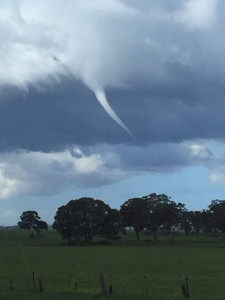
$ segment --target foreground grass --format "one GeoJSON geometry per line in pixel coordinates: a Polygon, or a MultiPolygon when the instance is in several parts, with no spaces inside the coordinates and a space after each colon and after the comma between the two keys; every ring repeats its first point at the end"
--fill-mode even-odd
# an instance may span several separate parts
{"type": "Polygon", "coordinates": [[[225,291],[225,240],[203,237],[178,237],[174,243],[162,238],[158,242],[144,241],[136,242],[131,235],[109,246],[85,246],[75,247],[62,245],[61,240],[55,232],[48,232],[43,240],[27,240],[28,232],[2,230],[0,234],[0,299],[73,299],[84,300],[97,298],[101,296],[98,277],[100,272],[104,273],[107,285],[113,284],[113,295],[110,299],[165,300],[178,300],[183,299],[181,292],[181,286],[185,281],[185,277],[188,276],[191,299],[214,300],[224,299],[225,291]],[[42,279],[44,293],[38,293],[38,278],[42,279]],[[33,290],[32,271],[35,275],[36,291],[33,290]],[[10,278],[13,285],[13,291],[11,291],[10,278]]]}

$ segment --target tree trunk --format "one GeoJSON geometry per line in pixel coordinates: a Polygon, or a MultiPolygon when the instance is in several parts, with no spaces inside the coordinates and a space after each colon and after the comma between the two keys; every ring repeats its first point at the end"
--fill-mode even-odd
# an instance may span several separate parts
{"type": "Polygon", "coordinates": [[[157,241],[157,230],[154,230],[153,233],[154,240],[157,241]]]}
{"type": "Polygon", "coordinates": [[[37,227],[35,230],[37,232],[37,236],[39,239],[40,231],[37,227]]]}
{"type": "Polygon", "coordinates": [[[92,235],[87,234],[85,238],[86,242],[86,243],[91,244],[93,237],[92,235]]]}
{"type": "Polygon", "coordinates": [[[138,231],[136,231],[136,236],[138,242],[140,239],[140,232],[138,231]]]}

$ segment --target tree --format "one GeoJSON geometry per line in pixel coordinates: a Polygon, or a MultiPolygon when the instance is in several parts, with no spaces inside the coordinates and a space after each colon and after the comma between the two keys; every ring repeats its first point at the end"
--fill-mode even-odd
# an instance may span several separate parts
{"type": "Polygon", "coordinates": [[[48,226],[46,222],[42,220],[36,211],[24,211],[20,217],[21,221],[18,222],[18,225],[20,229],[33,230],[34,230],[37,232],[38,238],[42,230],[47,230],[48,228],[48,226]]]}
{"type": "Polygon", "coordinates": [[[39,232],[44,230],[48,230],[48,226],[46,222],[42,220],[38,220],[37,223],[36,227],[39,232]]]}
{"type": "Polygon", "coordinates": [[[193,226],[192,228],[191,216],[191,212],[188,211],[183,214],[182,223],[182,229],[184,229],[186,235],[188,235],[192,232],[193,226]]]}
{"type": "Polygon", "coordinates": [[[121,213],[123,217],[125,226],[129,226],[133,227],[136,234],[138,241],[140,237],[140,233],[144,228],[148,228],[153,234],[155,240],[157,240],[157,236],[159,228],[161,228],[168,233],[174,232],[175,228],[180,224],[181,224],[183,211],[186,211],[185,205],[181,203],[177,203],[171,200],[168,196],[164,194],[160,194],[152,193],[152,194],[145,196],[141,198],[136,198],[130,199],[124,203],[121,207],[121,213]]]}
{"type": "Polygon", "coordinates": [[[110,207],[101,200],[95,200],[92,198],[82,198],[78,199],[72,200],[65,205],[58,208],[54,219],[55,219],[53,226],[61,235],[63,239],[67,239],[71,240],[76,243],[78,243],[84,240],[89,243],[92,241],[93,237],[102,232],[103,221],[110,211],[110,207]]]}
{"type": "Polygon", "coordinates": [[[166,204],[161,208],[162,212],[162,222],[161,226],[165,229],[167,233],[172,233],[174,238],[174,235],[175,229],[182,225],[183,215],[186,210],[185,205],[181,203],[177,203],[173,201],[170,200],[170,202],[166,204]]]}
{"type": "Polygon", "coordinates": [[[185,231],[186,235],[190,234],[190,232],[197,234],[199,233],[202,228],[203,231],[204,227],[203,220],[203,215],[204,213],[200,211],[185,211],[183,214],[182,227],[185,231]]]}
{"type": "Polygon", "coordinates": [[[171,198],[164,194],[159,194],[153,193],[142,198],[147,202],[148,218],[147,226],[152,232],[156,241],[157,237],[158,230],[161,226],[161,228],[168,233],[174,233],[175,228],[182,222],[182,217],[184,210],[186,212],[185,205],[181,203],[177,203],[171,200],[171,198]]]}
{"type": "Polygon", "coordinates": [[[147,201],[148,210],[148,214],[147,227],[151,231],[153,235],[155,240],[157,240],[157,235],[159,227],[161,226],[163,221],[163,216],[162,218],[163,213],[162,209],[165,204],[169,203],[169,199],[166,195],[162,194],[163,195],[157,195],[156,193],[152,193],[152,194],[142,197],[145,201],[147,201]]]}
{"type": "Polygon", "coordinates": [[[123,218],[124,226],[125,227],[133,227],[134,231],[135,231],[137,240],[141,239],[140,238],[140,232],[147,226],[149,210],[148,206],[148,202],[145,199],[141,198],[132,198],[125,202],[121,207],[120,211],[123,218]]]}
{"type": "Polygon", "coordinates": [[[123,227],[122,217],[120,211],[119,211],[116,209],[111,209],[107,215],[105,217],[102,224],[101,235],[107,238],[109,238],[113,239],[117,238],[120,231],[122,231],[123,227]]]}
{"type": "Polygon", "coordinates": [[[221,231],[225,236],[225,200],[213,200],[209,206],[210,220],[212,222],[210,222],[214,232],[221,231]]]}
{"type": "Polygon", "coordinates": [[[212,215],[210,211],[211,210],[203,210],[201,214],[202,228],[204,233],[211,234],[217,234],[215,228],[215,227],[212,221],[212,215]]]}

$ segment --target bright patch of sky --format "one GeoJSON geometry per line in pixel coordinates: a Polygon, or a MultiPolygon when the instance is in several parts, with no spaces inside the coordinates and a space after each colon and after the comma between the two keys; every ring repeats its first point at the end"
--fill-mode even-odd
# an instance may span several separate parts
{"type": "Polygon", "coordinates": [[[154,192],[160,194],[164,193],[171,197],[172,200],[186,204],[187,209],[192,210],[199,210],[206,209],[213,199],[224,199],[224,185],[211,184],[209,179],[210,173],[207,168],[200,166],[194,166],[183,169],[179,172],[162,174],[146,174],[135,177],[116,183],[104,186],[100,188],[93,188],[85,189],[79,188],[75,190],[70,189],[54,196],[38,196],[34,197],[30,196],[12,198],[10,201],[1,201],[0,206],[0,225],[12,225],[17,223],[22,212],[26,210],[37,210],[43,218],[52,224],[54,220],[54,216],[58,207],[65,204],[72,199],[77,199],[81,197],[91,197],[102,200],[113,208],[118,208],[127,200],[131,198],[144,196],[154,192]]]}

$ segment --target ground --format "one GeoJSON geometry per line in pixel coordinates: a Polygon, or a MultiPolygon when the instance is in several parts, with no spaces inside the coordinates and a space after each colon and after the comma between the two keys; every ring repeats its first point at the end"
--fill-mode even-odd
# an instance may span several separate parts
{"type": "Polygon", "coordinates": [[[99,279],[99,274],[103,272],[107,287],[112,284],[113,292],[110,299],[151,300],[177,300],[184,299],[181,290],[181,286],[186,283],[186,277],[188,278],[189,290],[191,299],[214,300],[224,299],[225,291],[225,240],[221,237],[217,238],[205,236],[177,236],[174,243],[166,236],[159,236],[159,241],[155,243],[151,235],[143,235],[141,241],[137,242],[133,234],[129,234],[109,245],[75,246],[64,245],[56,232],[52,231],[46,232],[42,239],[29,239],[29,232],[16,230],[12,231],[6,230],[0,230],[0,299],[70,299],[87,300],[95,298],[105,299],[101,294],[99,279]],[[40,281],[44,291],[40,293],[40,281]]]}

